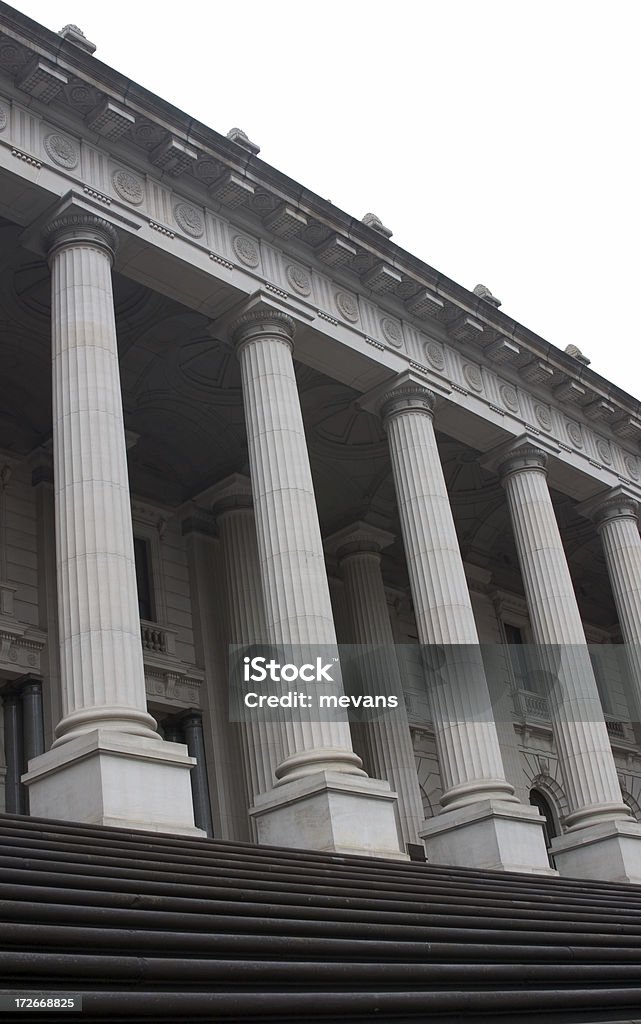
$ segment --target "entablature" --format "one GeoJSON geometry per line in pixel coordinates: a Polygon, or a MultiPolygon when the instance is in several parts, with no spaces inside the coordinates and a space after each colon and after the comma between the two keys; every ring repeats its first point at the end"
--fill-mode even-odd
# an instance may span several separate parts
{"type": "MultiPolygon", "coordinates": [[[[463,408],[490,424],[496,434],[537,433],[554,441],[576,467],[606,485],[641,482],[637,442],[641,435],[641,404],[587,368],[583,360],[557,349],[501,312],[487,289],[470,292],[395,245],[372,217],[357,221],[260,160],[256,148],[236,131],[225,137],[199,123],[102,64],[84,50],[16,13],[4,16],[0,44],[0,78],[6,99],[0,99],[0,156],[4,171],[21,177],[41,192],[40,213],[71,189],[109,218],[111,212],[130,236],[116,267],[215,319],[247,295],[262,289],[275,303],[283,302],[314,331],[300,333],[299,356],[325,372],[335,371],[358,390],[366,390],[394,374],[412,369],[446,394],[455,412],[463,408]],[[356,361],[333,346],[319,353],[318,332],[359,356],[356,361]],[[177,261],[191,273],[175,274],[177,261]]],[[[35,208],[25,197],[11,209],[27,223],[35,208]]]]}

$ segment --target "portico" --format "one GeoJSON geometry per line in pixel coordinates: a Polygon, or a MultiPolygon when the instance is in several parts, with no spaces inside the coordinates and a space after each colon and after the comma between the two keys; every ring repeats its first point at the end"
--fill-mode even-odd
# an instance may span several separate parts
{"type": "MultiPolygon", "coordinates": [[[[641,760],[632,727],[636,714],[615,687],[604,697],[588,661],[585,627],[607,640],[641,641],[637,508],[641,495],[636,406],[629,396],[603,385],[576,356],[552,348],[502,315],[490,292],[468,292],[395,247],[377,217],[355,222],[262,164],[241,132],[228,139],[195,125],[189,134],[168,108],[161,126],[140,90],[127,103],[111,94],[107,68],[95,109],[84,111],[62,86],[48,98],[36,84],[84,74],[69,40],[33,75],[4,74],[0,95],[0,303],[7,326],[3,452],[11,472],[2,485],[0,586],[7,659],[1,663],[6,722],[16,717],[16,663],[37,649],[43,686],[45,752],[30,759],[25,777],[31,814],[195,834],[190,776],[194,762],[172,725],[183,712],[199,711],[208,787],[197,789],[219,836],[278,845],[402,858],[420,836],[433,863],[549,873],[539,812],[524,802],[533,789],[553,801],[568,833],[552,843],[559,872],[639,881],[639,828],[631,812],[641,789],[641,760]],[[321,644],[335,648],[339,641],[397,649],[370,663],[371,672],[405,691],[406,705],[395,718],[364,729],[347,720],[311,722],[294,707],[281,723],[234,725],[228,715],[228,644],[321,644]],[[478,642],[504,646],[507,626],[535,644],[576,648],[553,701],[528,691],[507,657],[498,670],[510,710],[499,714],[478,642]],[[445,649],[445,679],[417,659],[419,645],[445,649]]],[[[13,779],[21,757],[8,725],[13,779]]]]}

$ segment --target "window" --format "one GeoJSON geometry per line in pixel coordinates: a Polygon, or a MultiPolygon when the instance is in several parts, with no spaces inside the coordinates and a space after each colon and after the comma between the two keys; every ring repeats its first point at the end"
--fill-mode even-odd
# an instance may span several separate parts
{"type": "Polygon", "coordinates": [[[153,603],[153,593],[151,571],[151,560],[148,540],[138,537],[134,537],[134,554],[135,560],[139,615],[142,620],[155,621],[155,611],[153,603]]]}
{"type": "Polygon", "coordinates": [[[503,623],[504,634],[508,645],[508,653],[513,674],[518,689],[529,689],[528,680],[528,667],[526,655],[526,651],[522,649],[525,642],[521,628],[508,623],[503,623]]]}

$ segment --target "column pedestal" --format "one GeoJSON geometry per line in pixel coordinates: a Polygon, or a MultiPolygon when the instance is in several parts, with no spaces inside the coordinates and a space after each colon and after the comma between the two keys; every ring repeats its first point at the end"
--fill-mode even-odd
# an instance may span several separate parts
{"type": "Polygon", "coordinates": [[[28,773],[21,778],[29,787],[30,814],[36,817],[194,836],[206,836],[205,832],[195,828],[189,772],[196,761],[187,755],[185,745],[97,728],[82,734],[30,761],[28,773]]]}
{"type": "Polygon", "coordinates": [[[257,797],[249,813],[255,823],[261,844],[290,847],[345,854],[368,855],[398,860],[408,858],[399,853],[399,839],[395,808],[397,798],[387,781],[349,777],[341,772],[323,771],[318,773],[304,776],[257,797]]]}

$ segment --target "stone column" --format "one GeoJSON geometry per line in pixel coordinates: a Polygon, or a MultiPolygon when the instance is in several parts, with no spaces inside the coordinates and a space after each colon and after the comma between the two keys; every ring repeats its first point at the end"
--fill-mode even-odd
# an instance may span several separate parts
{"type": "MultiPolygon", "coordinates": [[[[239,317],[232,330],[240,361],[267,641],[295,656],[295,647],[337,652],[323,549],[292,354],[295,325],[286,313],[259,303],[239,317]]],[[[348,720],[342,713],[329,720],[315,720],[293,708],[279,727],[284,758],[275,773],[282,785],[258,798],[252,812],[262,842],[340,851],[399,856],[399,839],[395,816],[395,797],[383,781],[368,780],[352,748],[348,720]]],[[[318,686],[312,697],[318,700],[318,686]]]]}
{"type": "Polygon", "coordinates": [[[2,695],[4,719],[4,742],[7,771],[5,782],[5,808],[7,813],[16,814],[23,814],[27,812],[25,794],[24,790],[21,784],[21,775],[23,763],[23,746],[21,702],[19,692],[10,689],[2,695]]]}
{"type": "Polygon", "coordinates": [[[641,827],[630,820],[630,811],[622,801],[620,787],[576,599],[546,478],[547,453],[526,435],[492,453],[486,463],[497,469],[506,492],[523,579],[533,638],[541,647],[540,658],[545,671],[551,675],[548,700],[558,756],[570,812],[566,819],[567,834],[554,840],[551,851],[560,873],[574,876],[641,882],[641,827]]]}
{"type": "MultiPolygon", "coordinates": [[[[239,647],[264,644],[266,639],[266,631],[255,523],[251,495],[251,480],[240,474],[234,474],[208,490],[207,497],[215,514],[222,548],[225,577],[225,586],[229,644],[239,647]]],[[[275,772],[282,759],[279,734],[275,723],[249,717],[247,723],[240,723],[240,733],[247,786],[248,805],[252,806],[257,796],[272,789],[275,782],[275,772]]]]}
{"type": "Polygon", "coordinates": [[[164,743],[155,732],[155,722],[147,712],[134,563],[130,503],[111,276],[116,240],[115,229],[98,215],[72,211],[52,222],[45,233],[52,279],[53,432],[59,626],[63,716],[58,725],[52,750],[32,760],[24,780],[30,788],[30,804],[33,815],[176,832],[194,832],[189,773],[192,762],[183,746],[164,743]]]}
{"type": "Polygon", "coordinates": [[[363,730],[371,769],[376,776],[388,780],[398,795],[401,831],[404,842],[416,844],[424,816],[414,753],[404,700],[403,688],[389,615],[381,568],[381,551],[393,542],[394,535],[363,522],[358,522],[325,540],[325,549],[337,555],[345,586],[345,593],[354,645],[363,645],[362,667],[367,673],[367,692],[376,695],[394,694],[399,700],[398,707],[378,717],[375,712],[363,720],[363,730]]]}
{"type": "Polygon", "coordinates": [[[638,521],[639,503],[624,487],[618,487],[581,505],[576,509],[593,520],[597,527],[602,543],[622,636],[625,646],[629,672],[628,698],[637,736],[641,736],[641,540],[638,521]]]}
{"type": "Polygon", "coordinates": [[[422,832],[429,861],[506,870],[550,872],[539,813],[519,803],[504,775],[498,738],[472,608],[433,426],[434,395],[419,381],[405,374],[379,403],[387,434],[419,639],[428,659],[428,694],[443,783],[442,811],[427,823],[422,832]]]}

